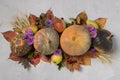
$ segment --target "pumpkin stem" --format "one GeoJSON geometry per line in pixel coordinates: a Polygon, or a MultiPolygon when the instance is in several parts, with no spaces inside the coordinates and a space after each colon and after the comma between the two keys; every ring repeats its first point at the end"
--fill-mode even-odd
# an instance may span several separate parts
{"type": "Polygon", "coordinates": [[[75,41],[76,39],[76,37],[72,37],[72,40],[75,41]]]}
{"type": "Polygon", "coordinates": [[[110,40],[113,36],[111,33],[107,38],[107,40],[110,40]]]}

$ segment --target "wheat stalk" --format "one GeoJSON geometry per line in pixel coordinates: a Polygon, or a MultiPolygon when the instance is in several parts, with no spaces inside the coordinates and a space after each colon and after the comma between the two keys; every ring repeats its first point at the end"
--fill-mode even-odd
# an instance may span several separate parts
{"type": "Polygon", "coordinates": [[[14,17],[15,21],[13,22],[10,23],[15,27],[13,28],[20,28],[18,29],[22,30],[27,27],[30,26],[30,23],[27,15],[24,14],[24,16],[23,14],[21,18],[17,16],[14,17]]]}

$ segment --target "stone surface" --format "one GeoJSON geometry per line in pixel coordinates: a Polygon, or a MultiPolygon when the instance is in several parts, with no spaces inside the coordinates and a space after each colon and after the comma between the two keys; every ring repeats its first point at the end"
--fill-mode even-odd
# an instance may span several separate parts
{"type": "Polygon", "coordinates": [[[114,52],[110,55],[112,55],[111,60],[112,60],[112,64],[103,64],[98,61],[94,59],[92,61],[92,65],[90,66],[82,66],[82,70],[80,71],[69,72],[66,68],[64,68],[60,71],[57,70],[57,66],[53,64],[49,64],[41,61],[41,63],[40,64],[35,67],[37,68],[32,67],[30,71],[25,70],[22,66],[13,61],[9,60],[8,58],[10,51],[9,44],[3,37],[1,33],[0,36],[0,55],[1,53],[0,60],[0,80],[119,80],[120,78],[120,5],[119,7],[120,0],[0,0],[0,32],[3,32],[8,30],[12,28],[12,27],[9,23],[13,18],[15,15],[19,15],[22,13],[28,13],[26,14],[32,13],[36,15],[38,15],[42,12],[44,12],[51,8],[56,16],[60,17],[64,17],[67,22],[69,17],[75,17],[78,13],[82,11],[86,11],[89,17],[89,19],[95,19],[99,17],[106,17],[108,20],[105,28],[109,30],[115,35],[113,39],[114,40],[114,44],[113,49],[114,47],[114,52]]]}

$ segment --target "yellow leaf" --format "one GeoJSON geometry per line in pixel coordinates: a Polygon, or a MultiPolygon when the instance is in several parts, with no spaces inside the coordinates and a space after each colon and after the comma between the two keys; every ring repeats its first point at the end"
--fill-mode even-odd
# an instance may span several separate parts
{"type": "Polygon", "coordinates": [[[99,25],[100,28],[104,28],[105,24],[106,24],[107,18],[99,18],[94,21],[99,25]]]}

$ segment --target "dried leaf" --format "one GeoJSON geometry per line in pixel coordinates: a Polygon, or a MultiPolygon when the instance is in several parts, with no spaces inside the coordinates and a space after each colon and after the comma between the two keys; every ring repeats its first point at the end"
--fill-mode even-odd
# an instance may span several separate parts
{"type": "Polygon", "coordinates": [[[73,66],[74,69],[76,70],[80,70],[80,64],[78,63],[74,63],[73,66]]]}
{"type": "Polygon", "coordinates": [[[50,8],[48,11],[47,9],[46,15],[47,19],[49,19],[53,20],[54,19],[54,15],[52,11],[51,10],[50,8]]]}
{"type": "Polygon", "coordinates": [[[21,59],[22,58],[15,55],[12,53],[11,53],[8,59],[10,59],[14,61],[20,61],[21,59]]]}
{"type": "Polygon", "coordinates": [[[80,64],[83,64],[83,61],[81,57],[78,57],[80,58],[76,61],[80,64]]]}
{"type": "Polygon", "coordinates": [[[35,66],[40,62],[40,56],[39,55],[35,55],[34,57],[30,59],[30,63],[35,66]]]}
{"type": "Polygon", "coordinates": [[[83,64],[86,65],[91,65],[91,60],[89,56],[86,55],[82,57],[83,61],[83,64]]]}
{"type": "Polygon", "coordinates": [[[100,28],[104,28],[105,24],[107,20],[106,18],[99,18],[94,21],[99,25],[100,28]]]}
{"type": "Polygon", "coordinates": [[[29,70],[31,66],[30,65],[28,59],[26,59],[22,58],[19,63],[21,63],[24,67],[24,68],[29,70]]]}
{"type": "Polygon", "coordinates": [[[69,71],[74,71],[73,65],[72,64],[68,64],[67,66],[66,64],[67,69],[71,70],[69,71]]]}
{"type": "Polygon", "coordinates": [[[3,32],[2,34],[7,41],[10,42],[12,39],[16,34],[14,31],[5,31],[7,32],[3,32]]]}
{"type": "Polygon", "coordinates": [[[82,24],[86,24],[87,19],[88,19],[87,15],[85,11],[84,11],[80,13],[79,13],[76,18],[76,20],[79,20],[80,18],[80,23],[82,24]]]}
{"type": "Polygon", "coordinates": [[[29,21],[31,25],[35,25],[36,23],[36,21],[37,17],[35,15],[31,14],[30,13],[29,20],[29,21]]]}

